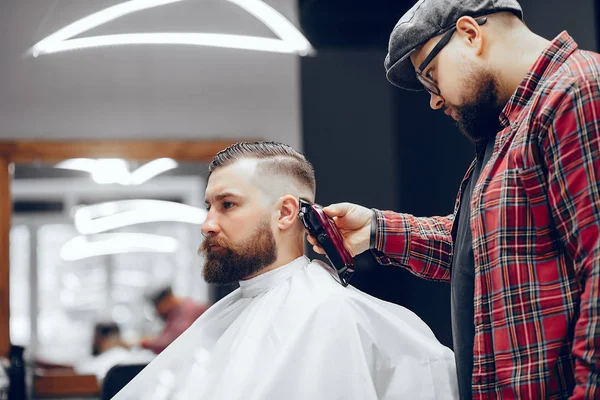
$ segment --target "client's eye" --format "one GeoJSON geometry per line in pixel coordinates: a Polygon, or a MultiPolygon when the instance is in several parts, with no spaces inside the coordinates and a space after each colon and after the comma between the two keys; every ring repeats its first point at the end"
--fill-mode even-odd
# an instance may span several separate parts
{"type": "Polygon", "coordinates": [[[228,209],[234,206],[234,203],[230,202],[223,202],[223,207],[224,209],[228,209]]]}

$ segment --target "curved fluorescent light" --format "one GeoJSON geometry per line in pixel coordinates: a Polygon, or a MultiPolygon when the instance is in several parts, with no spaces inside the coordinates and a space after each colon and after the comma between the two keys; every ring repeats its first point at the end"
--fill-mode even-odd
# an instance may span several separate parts
{"type": "Polygon", "coordinates": [[[34,57],[40,55],[72,50],[104,46],[134,44],[182,44],[220,47],[286,53],[296,53],[303,56],[313,52],[312,46],[293,24],[277,11],[261,0],[227,0],[248,12],[268,27],[279,39],[239,35],[207,33],[141,33],[108,35],[71,39],[77,35],[115,19],[134,12],[183,0],[131,0],[126,2],[110,7],[90,15],[75,22],[46,37],[31,48],[31,52],[34,57]]]}
{"type": "Polygon", "coordinates": [[[81,207],[76,210],[74,217],[74,223],[78,232],[82,234],[90,234],[102,232],[126,226],[151,222],[182,222],[201,225],[206,217],[206,210],[184,204],[166,201],[136,199],[102,203],[81,207]]]}
{"type": "Polygon", "coordinates": [[[60,251],[61,258],[66,261],[73,261],[96,256],[140,252],[174,253],[178,248],[178,241],[171,237],[151,234],[135,233],[113,233],[96,235],[93,239],[83,236],[78,236],[72,239],[63,245],[60,251]]]}
{"type": "Polygon", "coordinates": [[[71,159],[68,159],[60,162],[54,165],[55,168],[68,169],[73,170],[77,170],[92,173],[96,167],[96,160],[87,158],[75,158],[71,159]]]}
{"type": "Polygon", "coordinates": [[[40,41],[32,49],[33,55],[37,57],[36,49],[41,51],[46,48],[51,47],[56,43],[66,40],[96,27],[128,14],[142,10],[180,1],[183,0],[131,0],[107,8],[83,18],[59,30],[40,41]]]}
{"type": "Polygon", "coordinates": [[[55,165],[56,168],[68,169],[89,172],[92,178],[96,183],[103,184],[110,184],[117,183],[123,185],[138,185],[144,183],[158,175],[169,170],[176,168],[178,165],[175,160],[168,158],[162,158],[151,161],[141,166],[134,171],[130,173],[127,161],[120,159],[97,159],[77,158],[65,160],[55,165]]]}
{"type": "Polygon", "coordinates": [[[294,49],[299,55],[304,56],[314,52],[310,43],[298,29],[286,18],[276,10],[261,0],[226,0],[237,5],[258,19],[274,33],[284,41],[290,45],[290,48],[294,49]]]}
{"type": "Polygon", "coordinates": [[[179,165],[176,161],[170,158],[160,158],[151,161],[139,167],[134,171],[130,175],[130,183],[133,185],[138,185],[146,182],[156,176],[169,170],[176,168],[179,165]]]}
{"type": "Polygon", "coordinates": [[[129,178],[130,174],[128,168],[128,164],[125,160],[119,159],[101,159],[96,161],[96,166],[91,173],[91,176],[94,181],[99,184],[107,184],[118,183],[124,185],[129,185],[129,178]]]}
{"type": "Polygon", "coordinates": [[[198,33],[140,33],[136,34],[125,34],[107,35],[68,40],[54,44],[51,51],[46,51],[45,54],[96,47],[135,44],[163,44],[202,45],[206,46],[250,50],[279,52],[280,53],[293,53],[296,51],[281,40],[275,39],[257,37],[238,35],[198,33]]]}

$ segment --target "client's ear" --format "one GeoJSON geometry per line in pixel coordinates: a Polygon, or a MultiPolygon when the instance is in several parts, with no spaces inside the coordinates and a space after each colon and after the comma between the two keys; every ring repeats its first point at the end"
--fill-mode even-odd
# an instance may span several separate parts
{"type": "Polygon", "coordinates": [[[286,195],[282,197],[278,200],[279,208],[279,218],[277,224],[279,229],[285,230],[295,225],[298,221],[299,202],[297,198],[291,195],[286,195]]]}

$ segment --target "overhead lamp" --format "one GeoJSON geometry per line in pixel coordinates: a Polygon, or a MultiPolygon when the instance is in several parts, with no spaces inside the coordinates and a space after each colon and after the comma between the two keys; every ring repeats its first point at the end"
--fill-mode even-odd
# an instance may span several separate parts
{"type": "Polygon", "coordinates": [[[93,234],[132,225],[151,222],[182,222],[200,225],[204,222],[207,212],[203,209],[180,203],[160,200],[134,199],[100,203],[91,205],[78,207],[74,214],[74,226],[80,234],[93,234]]]}
{"type": "Polygon", "coordinates": [[[91,236],[78,236],[70,240],[61,247],[60,256],[64,261],[74,261],[97,256],[117,254],[141,252],[172,253],[177,251],[179,244],[177,240],[171,237],[152,234],[138,233],[108,233],[91,236]]]}
{"type": "Polygon", "coordinates": [[[253,36],[215,33],[198,33],[176,32],[142,33],[118,34],[87,37],[73,39],[73,37],[118,18],[142,10],[187,0],[130,0],[104,9],[81,19],[59,30],[40,41],[31,48],[31,54],[35,57],[40,55],[80,49],[107,46],[141,44],[174,44],[208,46],[296,54],[304,56],[314,52],[312,46],[304,36],[291,22],[275,9],[261,0],[227,0],[243,9],[267,26],[279,39],[253,36]]]}
{"type": "Polygon", "coordinates": [[[139,185],[144,183],[158,175],[179,166],[175,160],[168,158],[162,158],[153,160],[141,166],[132,172],[129,171],[129,166],[126,160],[110,158],[100,159],[76,158],[62,161],[54,165],[57,168],[83,171],[90,173],[92,178],[96,183],[103,184],[110,184],[117,183],[123,185],[139,185]]]}

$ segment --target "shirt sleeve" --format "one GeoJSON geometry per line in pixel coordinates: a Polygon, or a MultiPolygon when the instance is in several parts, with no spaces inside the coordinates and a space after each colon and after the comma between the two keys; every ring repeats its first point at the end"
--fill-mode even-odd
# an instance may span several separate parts
{"type": "Polygon", "coordinates": [[[454,216],[421,218],[406,214],[376,210],[377,216],[377,225],[375,247],[372,251],[379,264],[399,266],[407,268],[414,274],[420,277],[431,280],[450,281],[450,268],[452,257],[452,239],[451,232],[454,216]]]}
{"type": "Polygon", "coordinates": [[[590,82],[575,82],[566,90],[557,105],[555,114],[551,117],[540,141],[543,146],[544,160],[548,170],[548,196],[559,237],[566,251],[567,258],[571,260],[581,289],[581,295],[579,305],[579,316],[576,322],[572,351],[575,361],[575,374],[576,386],[573,393],[572,399],[583,399],[600,398],[600,285],[600,91],[597,80],[590,82]]]}

